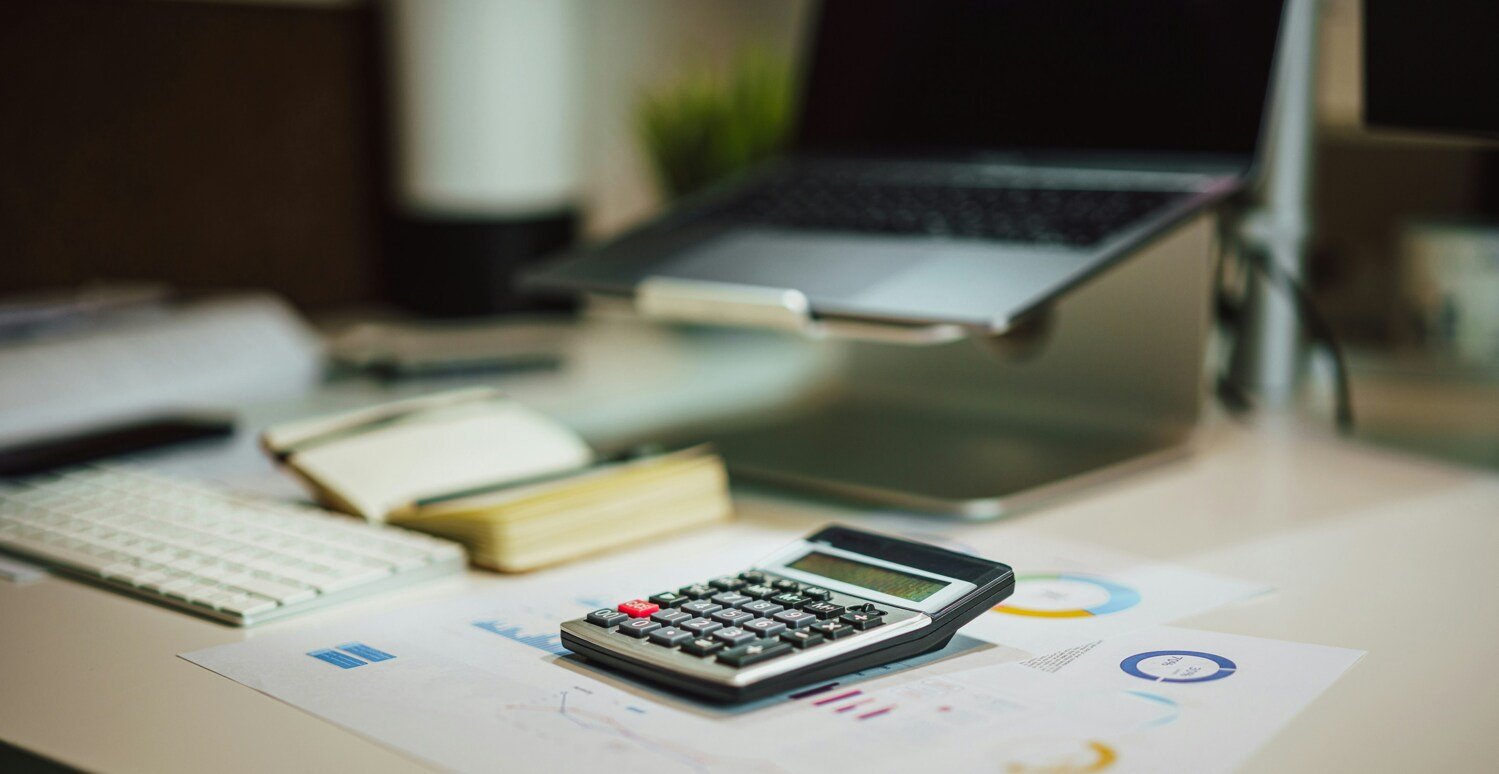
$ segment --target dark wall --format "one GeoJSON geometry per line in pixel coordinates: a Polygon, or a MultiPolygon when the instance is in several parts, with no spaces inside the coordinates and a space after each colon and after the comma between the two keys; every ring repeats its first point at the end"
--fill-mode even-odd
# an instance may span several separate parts
{"type": "Polygon", "coordinates": [[[102,279],[163,280],[188,288],[271,287],[308,307],[367,300],[377,295],[382,197],[379,87],[374,12],[368,3],[332,8],[118,0],[9,0],[0,6],[0,294],[102,279]]]}

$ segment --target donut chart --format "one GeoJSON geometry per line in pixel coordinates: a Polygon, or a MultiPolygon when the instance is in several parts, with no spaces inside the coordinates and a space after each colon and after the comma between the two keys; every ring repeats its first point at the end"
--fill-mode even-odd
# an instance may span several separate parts
{"type": "Polygon", "coordinates": [[[1132,588],[1100,577],[1078,573],[1053,572],[1017,575],[1015,594],[1003,604],[993,608],[994,612],[1022,616],[1046,618],[1081,618],[1107,615],[1131,608],[1140,602],[1141,595],[1132,588]]]}
{"type": "Polygon", "coordinates": [[[1197,683],[1224,679],[1236,673],[1238,667],[1234,661],[1212,653],[1184,650],[1164,650],[1141,653],[1131,656],[1120,663],[1120,668],[1126,673],[1145,680],[1164,683],[1197,683]]]}

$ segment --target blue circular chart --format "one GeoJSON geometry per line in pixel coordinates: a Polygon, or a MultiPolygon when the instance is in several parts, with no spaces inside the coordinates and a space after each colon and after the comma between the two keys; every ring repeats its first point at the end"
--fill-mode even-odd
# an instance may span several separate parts
{"type": "Polygon", "coordinates": [[[1120,668],[1126,673],[1139,678],[1155,682],[1172,683],[1196,683],[1223,679],[1237,672],[1237,665],[1231,660],[1218,655],[1204,652],[1184,650],[1161,650],[1142,653],[1131,656],[1120,663],[1120,668]]]}

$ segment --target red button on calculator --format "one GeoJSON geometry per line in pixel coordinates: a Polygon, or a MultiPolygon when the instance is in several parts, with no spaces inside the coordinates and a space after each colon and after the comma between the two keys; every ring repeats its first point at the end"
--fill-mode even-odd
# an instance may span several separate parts
{"type": "Polygon", "coordinates": [[[660,610],[659,605],[645,600],[637,599],[619,605],[617,610],[634,618],[642,618],[647,617],[660,610]]]}

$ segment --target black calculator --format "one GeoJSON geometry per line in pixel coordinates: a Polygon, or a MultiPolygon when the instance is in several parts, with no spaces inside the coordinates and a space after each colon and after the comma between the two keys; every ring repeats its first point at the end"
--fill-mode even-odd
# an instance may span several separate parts
{"type": "Polygon", "coordinates": [[[586,658],[660,684],[717,701],[750,701],[825,679],[939,649],[962,626],[1011,595],[1015,576],[1008,565],[922,543],[831,525],[784,548],[752,568],[627,601],[562,624],[561,637],[566,648],[586,658]]]}

